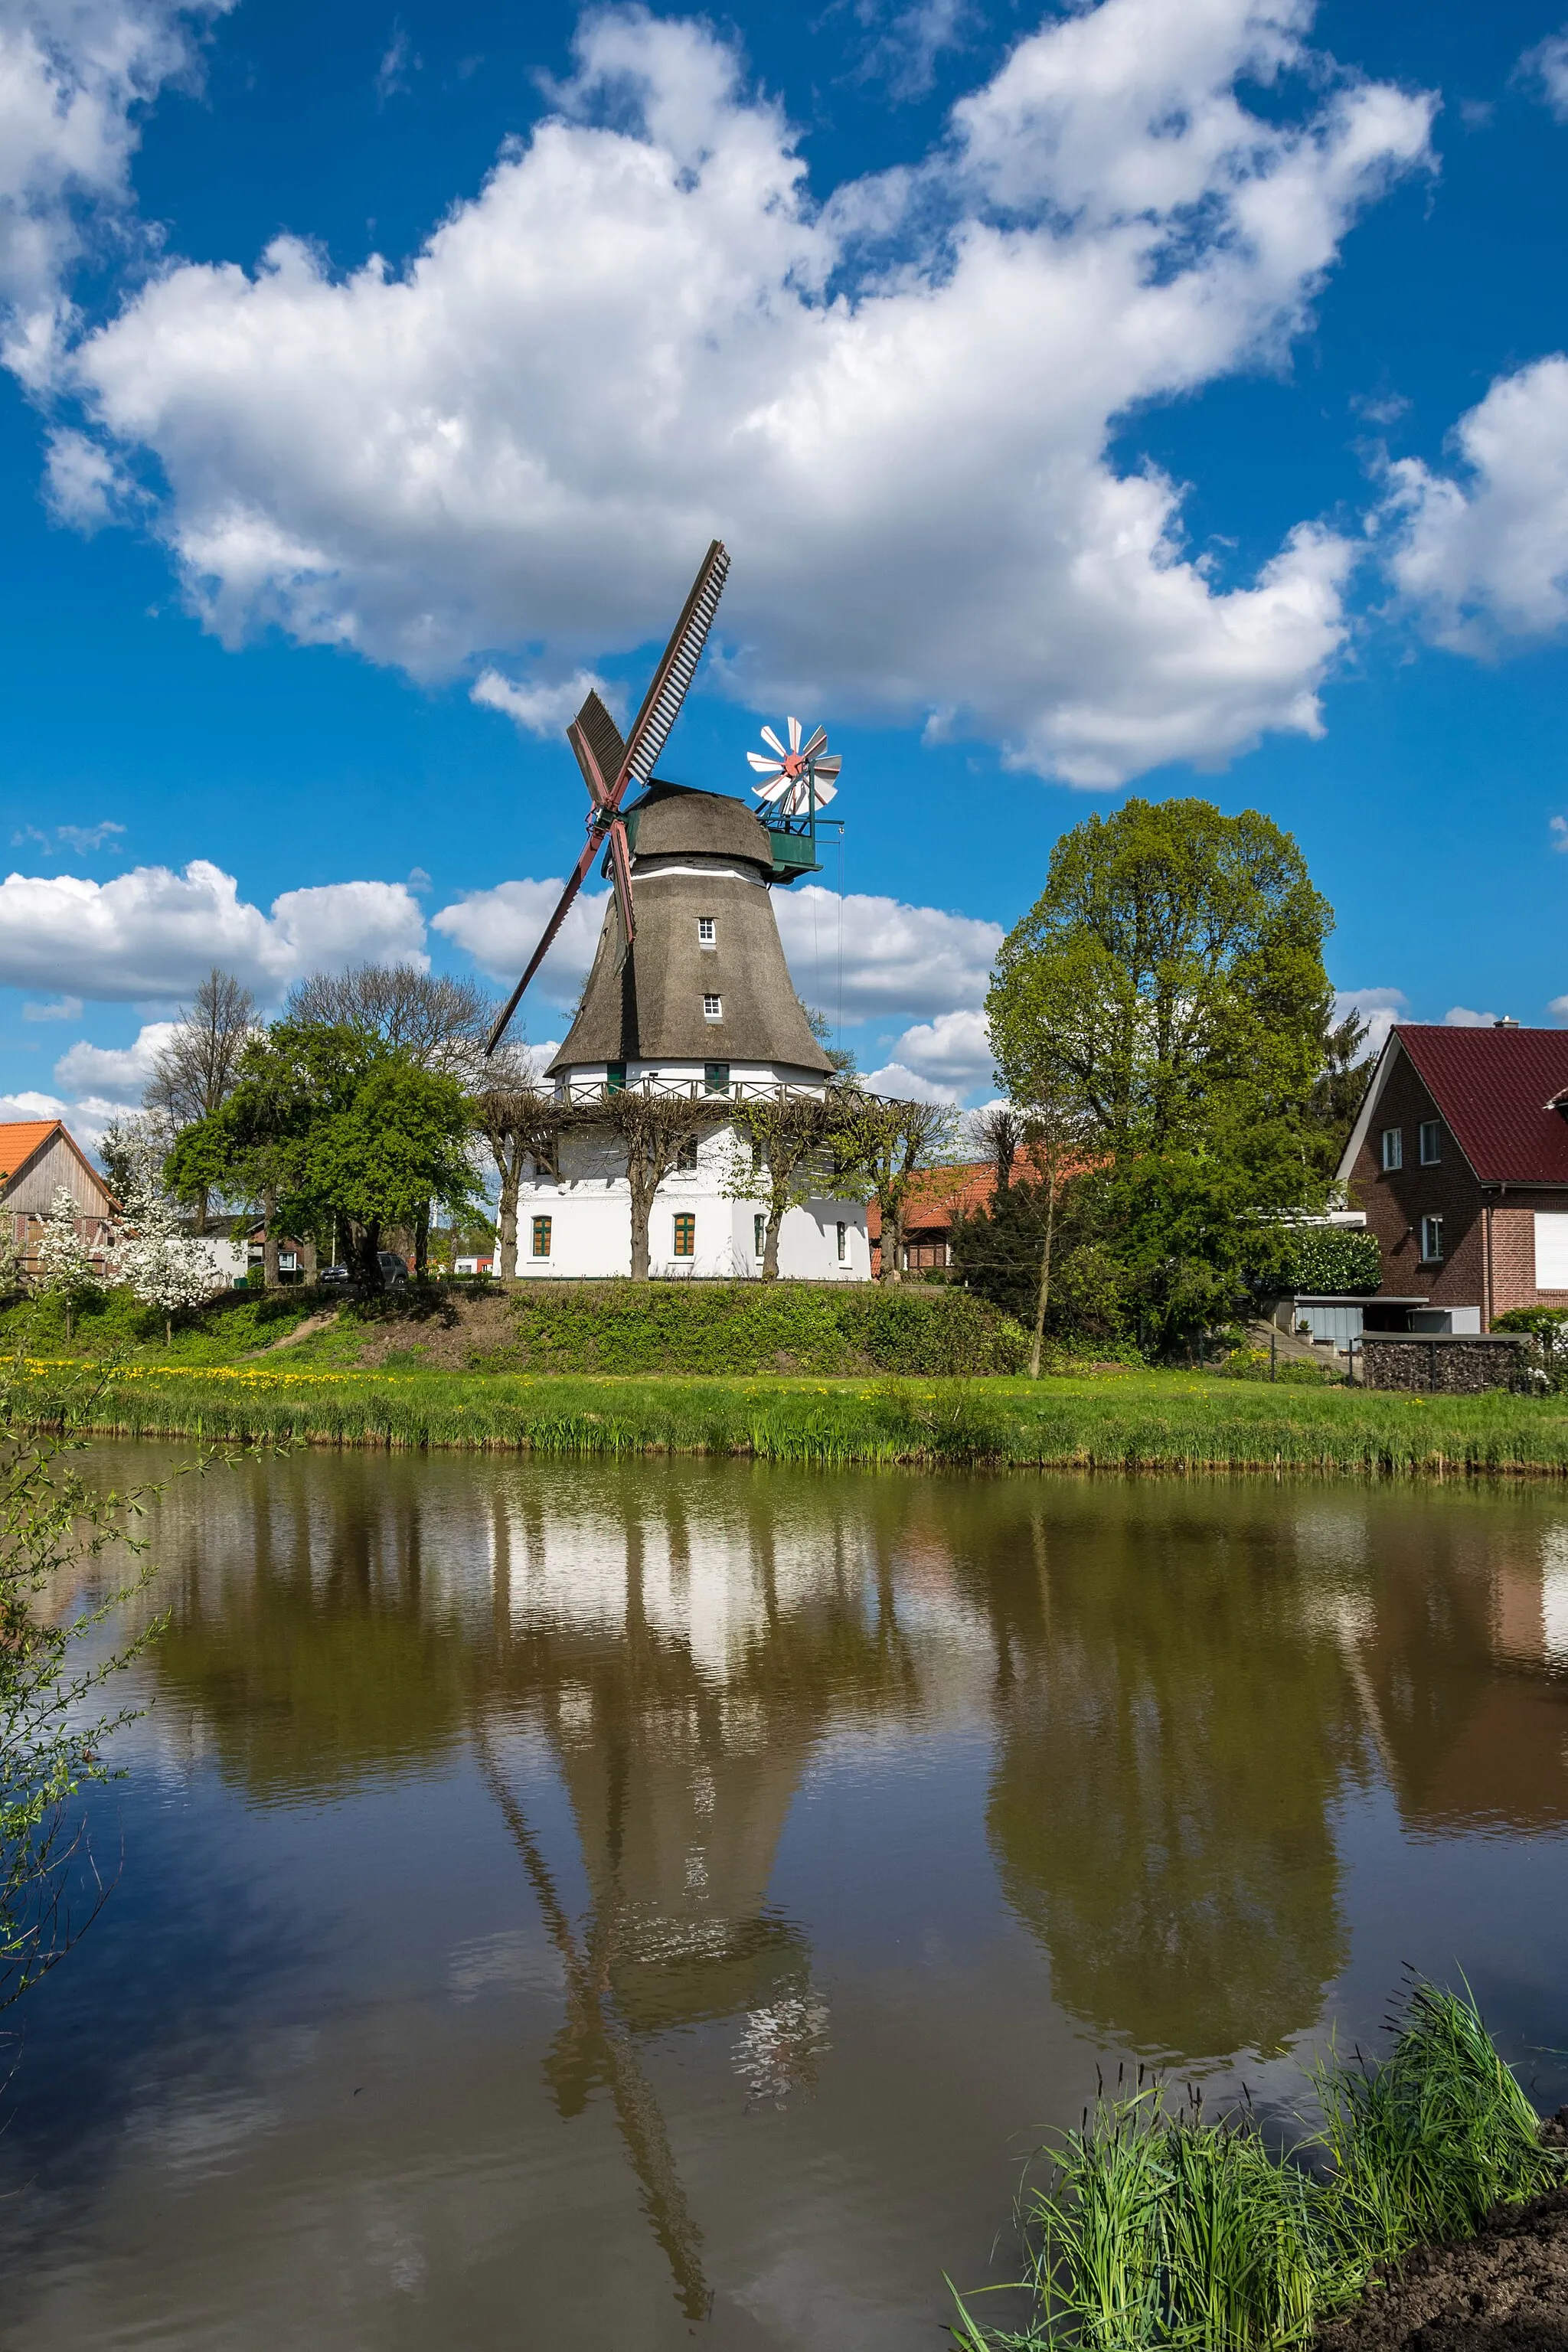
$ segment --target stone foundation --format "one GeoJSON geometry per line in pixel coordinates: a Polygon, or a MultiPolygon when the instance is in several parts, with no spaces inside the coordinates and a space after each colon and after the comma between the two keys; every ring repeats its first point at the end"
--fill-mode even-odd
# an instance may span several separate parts
{"type": "Polygon", "coordinates": [[[1517,1383],[1522,1369],[1526,1343],[1521,1335],[1371,1334],[1363,1338],[1361,1355],[1362,1381],[1370,1390],[1469,1394],[1510,1388],[1517,1383]]]}

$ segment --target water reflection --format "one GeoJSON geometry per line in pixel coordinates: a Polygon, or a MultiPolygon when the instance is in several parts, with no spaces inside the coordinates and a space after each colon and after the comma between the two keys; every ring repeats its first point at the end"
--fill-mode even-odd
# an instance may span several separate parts
{"type": "MultiPolygon", "coordinates": [[[[527,2087],[480,2098],[470,2043],[448,2060],[460,2097],[448,2137],[400,2148],[406,2179],[461,2177],[469,2137],[513,2139],[522,2182],[565,2160],[641,2204],[640,2253],[670,2281],[668,2337],[627,2289],[614,2328],[594,2302],[597,2206],[569,2242],[584,2303],[542,2285],[519,2187],[516,2293],[538,2296],[537,2330],[663,2347],[720,2307],[769,2312],[767,2343],[904,2340],[893,2271],[931,2261],[917,2300],[965,2256],[954,2217],[974,2216],[976,2268],[1005,2204],[1011,2137],[1076,2114],[1093,2053],[1129,2051],[1196,2067],[1311,2037],[1339,2000],[1381,1891],[1346,1862],[1347,1816],[1387,1817],[1401,1851],[1528,1840],[1568,1825],[1568,1507],[1546,1494],[1496,1496],[1267,1485],[817,1478],[702,1464],[578,1465],[306,1455],[176,1489],[156,1533],[172,1624],[149,1662],[160,1701],[148,1728],[170,1776],[216,1776],[253,1840],[311,1844],[357,1806],[395,1808],[402,1899],[417,1920],[462,1808],[483,1816],[518,1899],[498,1920],[542,1927],[549,1959],[486,2028],[474,1970],[495,1964],[497,1914],[463,1959],[467,2032],[511,2035],[488,2070],[509,2084],[525,2014],[527,2087]],[[880,2307],[841,2327],[784,2295],[784,2277],[822,2263],[842,2211],[850,2263],[884,2281],[880,2307]],[[614,2121],[614,2158],[599,2153],[593,2117],[614,2121]]],[[[1523,1872],[1499,1929],[1523,1949],[1550,1933],[1523,1872]]],[[[448,2013],[431,2010],[409,2067],[445,2068],[448,2013]]],[[[343,2345],[397,2343],[345,2289],[343,2345]]],[[[248,2115],[247,2085],[221,2084],[211,2113],[248,2115]]],[[[289,2094],[272,2085],[269,2130],[287,2133],[289,2094]]]]}

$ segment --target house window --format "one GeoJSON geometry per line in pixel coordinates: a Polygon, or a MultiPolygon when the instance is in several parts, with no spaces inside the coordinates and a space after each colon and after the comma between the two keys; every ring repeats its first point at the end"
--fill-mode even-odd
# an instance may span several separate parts
{"type": "Polygon", "coordinates": [[[549,1215],[535,1215],[531,1221],[531,1256],[537,1259],[547,1258],[551,1255],[552,1222],[549,1215]]]}
{"type": "Polygon", "coordinates": [[[710,1021],[720,1021],[722,1017],[722,997],[716,993],[705,993],[703,999],[704,1019],[710,1021]]]}
{"type": "Polygon", "coordinates": [[[704,950],[715,950],[717,943],[717,928],[716,918],[710,916],[701,916],[697,919],[698,936],[700,947],[704,950]]]}
{"type": "Polygon", "coordinates": [[[696,1220],[694,1214],[677,1214],[673,1221],[673,1255],[678,1258],[692,1258],[695,1253],[695,1233],[696,1220]]]}
{"type": "Polygon", "coordinates": [[[624,1090],[626,1083],[626,1063],[623,1060],[610,1062],[606,1066],[605,1085],[607,1093],[617,1093],[624,1090]]]}
{"type": "Polygon", "coordinates": [[[710,1095],[728,1096],[731,1088],[730,1066],[724,1062],[710,1062],[705,1065],[705,1092],[710,1095]]]}
{"type": "Polygon", "coordinates": [[[1560,1212],[1534,1213],[1534,1285],[1537,1290],[1568,1290],[1568,1214],[1560,1212]]]}
{"type": "Polygon", "coordinates": [[[753,1239],[754,1255],[760,1259],[764,1255],[766,1236],[766,1216],[758,1213],[753,1219],[753,1239]]]}
{"type": "Polygon", "coordinates": [[[1401,1129],[1390,1129],[1382,1131],[1382,1168],[1384,1172],[1398,1171],[1403,1166],[1403,1136],[1401,1129]]]}
{"type": "Polygon", "coordinates": [[[1439,1120],[1423,1121],[1419,1127],[1419,1163],[1427,1166],[1439,1164],[1441,1157],[1440,1140],[1441,1128],[1439,1120]]]}
{"type": "Polygon", "coordinates": [[[1442,1263],[1444,1255],[1444,1219],[1440,1216],[1424,1216],[1420,1222],[1420,1254],[1422,1262],[1431,1264],[1442,1263]]]}
{"type": "Polygon", "coordinates": [[[837,1223],[837,1257],[839,1264],[847,1263],[848,1255],[847,1246],[847,1228],[846,1223],[840,1222],[837,1223]]]}

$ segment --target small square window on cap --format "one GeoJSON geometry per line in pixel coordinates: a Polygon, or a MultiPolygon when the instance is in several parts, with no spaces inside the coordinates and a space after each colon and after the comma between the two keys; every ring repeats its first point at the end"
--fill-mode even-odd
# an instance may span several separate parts
{"type": "Polygon", "coordinates": [[[710,1021],[718,1021],[723,1018],[722,997],[716,993],[705,993],[703,997],[704,1018],[710,1021]]]}

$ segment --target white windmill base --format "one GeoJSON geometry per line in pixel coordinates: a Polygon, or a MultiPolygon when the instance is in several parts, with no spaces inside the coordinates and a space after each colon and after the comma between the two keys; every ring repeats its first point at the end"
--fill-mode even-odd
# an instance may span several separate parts
{"type": "MultiPolygon", "coordinates": [[[[536,1176],[521,1184],[518,1203],[517,1274],[520,1278],[607,1278],[630,1275],[631,1200],[626,1175],[606,1171],[605,1154],[587,1141],[566,1137],[562,1139],[560,1183],[536,1176]]],[[[762,1276],[763,1250],[757,1220],[766,1218],[763,1201],[731,1197],[728,1189],[736,1147],[735,1130],[724,1127],[701,1138],[696,1168],[672,1171],[657,1193],[649,1228],[650,1273],[658,1278],[755,1279],[762,1276]],[[677,1218],[693,1219],[691,1255],[677,1255],[677,1218]]],[[[872,1276],[865,1203],[824,1198],[787,1209],[779,1232],[779,1273],[785,1279],[867,1283],[872,1276]]]]}

